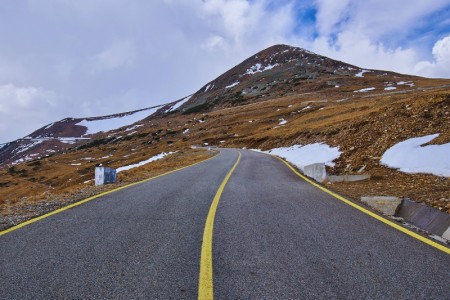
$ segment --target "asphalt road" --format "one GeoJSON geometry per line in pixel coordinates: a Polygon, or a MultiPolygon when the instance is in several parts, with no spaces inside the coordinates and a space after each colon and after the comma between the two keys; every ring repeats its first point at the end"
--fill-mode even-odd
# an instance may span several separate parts
{"type": "MultiPolygon", "coordinates": [[[[450,299],[450,255],[436,249],[378,221],[303,181],[277,159],[263,154],[241,150],[242,158],[224,189],[216,212],[213,235],[213,266],[214,296],[218,299],[450,299]]],[[[218,156],[203,163],[102,197],[0,236],[0,299],[196,299],[198,294],[200,254],[206,217],[218,188],[238,157],[237,150],[223,150],[218,156]]]]}

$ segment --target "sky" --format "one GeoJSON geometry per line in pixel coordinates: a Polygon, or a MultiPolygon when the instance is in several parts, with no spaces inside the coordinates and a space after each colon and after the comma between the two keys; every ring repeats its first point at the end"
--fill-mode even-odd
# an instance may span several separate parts
{"type": "Polygon", "coordinates": [[[22,137],[47,124],[68,117],[84,117],[106,115],[149,107],[177,100],[195,92],[208,82],[253,54],[275,44],[286,44],[302,48],[365,68],[381,69],[429,77],[450,78],[450,0],[311,0],[118,0],[0,0],[0,144],[22,137]]]}

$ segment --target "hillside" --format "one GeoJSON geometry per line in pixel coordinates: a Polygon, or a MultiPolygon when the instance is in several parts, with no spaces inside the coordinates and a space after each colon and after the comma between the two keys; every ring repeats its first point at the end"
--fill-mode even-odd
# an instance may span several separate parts
{"type": "Polygon", "coordinates": [[[431,144],[450,143],[450,79],[430,79],[376,70],[367,70],[315,54],[302,49],[283,45],[277,45],[259,52],[205,85],[189,97],[156,107],[117,115],[83,119],[70,118],[46,125],[23,139],[0,146],[0,201],[1,227],[6,227],[113,186],[93,187],[94,166],[99,163],[115,168],[137,163],[162,152],[176,152],[165,158],[142,167],[120,173],[119,184],[131,182],[209,157],[214,153],[199,149],[191,149],[191,145],[203,145],[268,150],[279,147],[320,142],[339,148],[342,154],[327,171],[331,174],[359,174],[361,169],[372,177],[365,181],[329,184],[329,187],[346,196],[356,199],[368,195],[390,195],[412,198],[450,213],[450,178],[426,174],[408,174],[381,164],[379,159],[391,146],[410,138],[441,133],[431,144]]]}

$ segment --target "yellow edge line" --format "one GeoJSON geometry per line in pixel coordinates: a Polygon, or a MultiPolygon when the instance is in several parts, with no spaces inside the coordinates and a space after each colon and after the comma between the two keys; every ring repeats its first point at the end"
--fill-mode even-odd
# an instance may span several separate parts
{"type": "Polygon", "coordinates": [[[385,218],[380,216],[361,206],[355,203],[350,201],[339,195],[314,182],[308,178],[298,172],[289,164],[284,160],[278,157],[276,157],[280,160],[290,169],[297,175],[304,180],[328,194],[338,199],[362,212],[406,234],[416,239],[448,254],[450,254],[450,249],[438,243],[428,239],[416,233],[385,218]]]}
{"type": "Polygon", "coordinates": [[[238,151],[239,155],[235,163],[224,179],[216,193],[209,210],[205,225],[203,236],[201,252],[200,263],[198,298],[202,300],[212,300],[214,296],[213,285],[213,273],[212,250],[213,226],[218,204],[224,189],[229,179],[240,161],[241,153],[238,151]]]}
{"type": "Polygon", "coordinates": [[[143,183],[172,173],[180,171],[187,168],[192,167],[201,163],[203,163],[215,157],[215,156],[209,158],[199,162],[177,169],[168,172],[146,179],[133,183],[125,185],[115,189],[98,194],[85,199],[53,211],[38,217],[29,220],[12,227],[0,232],[0,236],[16,230],[23,227],[56,214],[57,214],[95,199],[129,187],[143,183]]]}

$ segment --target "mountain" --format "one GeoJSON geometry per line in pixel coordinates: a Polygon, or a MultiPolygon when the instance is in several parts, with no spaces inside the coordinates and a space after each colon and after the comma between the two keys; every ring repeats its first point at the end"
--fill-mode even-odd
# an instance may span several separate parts
{"type": "MultiPolygon", "coordinates": [[[[129,112],[106,116],[86,118],[68,118],[48,124],[25,137],[12,142],[0,145],[0,168],[8,165],[12,165],[48,155],[79,145],[94,138],[100,133],[118,129],[123,126],[128,126],[142,119],[162,116],[179,112],[186,114],[248,104],[254,102],[263,101],[278,97],[318,91],[323,92],[331,91],[335,94],[352,92],[360,87],[364,88],[368,77],[371,77],[371,84],[382,86],[387,82],[400,82],[402,78],[408,83],[413,77],[385,71],[367,70],[342,62],[318,55],[304,49],[285,45],[275,45],[257,53],[205,85],[191,96],[160,106],[129,112]]],[[[389,89],[404,88],[396,84],[389,89]]]]}
{"type": "Polygon", "coordinates": [[[450,80],[425,78],[386,71],[365,69],[312,53],[303,49],[284,45],[277,45],[259,52],[203,86],[192,95],[158,106],[114,115],[88,118],[69,118],[49,124],[23,138],[0,146],[0,214],[6,220],[24,220],[24,211],[33,216],[68,203],[96,193],[109,187],[94,187],[92,179],[95,165],[101,164],[115,168],[137,164],[161,153],[175,152],[168,158],[143,167],[120,173],[119,184],[135,181],[197,161],[211,154],[190,148],[194,145],[203,145],[270,150],[274,148],[322,143],[338,149],[341,153],[327,169],[328,174],[345,175],[367,173],[371,175],[370,180],[352,183],[333,183],[332,188],[338,192],[354,199],[367,195],[390,195],[412,198],[450,213],[450,201],[448,197],[448,178],[427,174],[408,174],[382,164],[381,157],[391,146],[411,138],[431,135],[437,136],[426,145],[438,145],[450,142],[450,80]]]}
{"type": "Polygon", "coordinates": [[[336,88],[336,86],[343,87],[360,83],[358,79],[368,76],[377,77],[379,82],[384,82],[389,78],[396,77],[400,78],[405,76],[396,73],[384,71],[368,70],[322,56],[300,48],[283,45],[275,45],[252,56],[207,84],[194,94],[188,102],[180,107],[185,112],[237,105],[264,100],[289,94],[319,91],[336,88]]]}
{"type": "Polygon", "coordinates": [[[68,118],[55,122],[49,124],[37,130],[25,137],[9,143],[0,144],[0,167],[8,165],[13,165],[34,159],[44,157],[68,148],[85,142],[91,140],[92,136],[101,132],[107,132],[128,125],[145,118],[154,113],[160,107],[153,107],[145,109],[106,116],[85,118],[68,118]]]}

